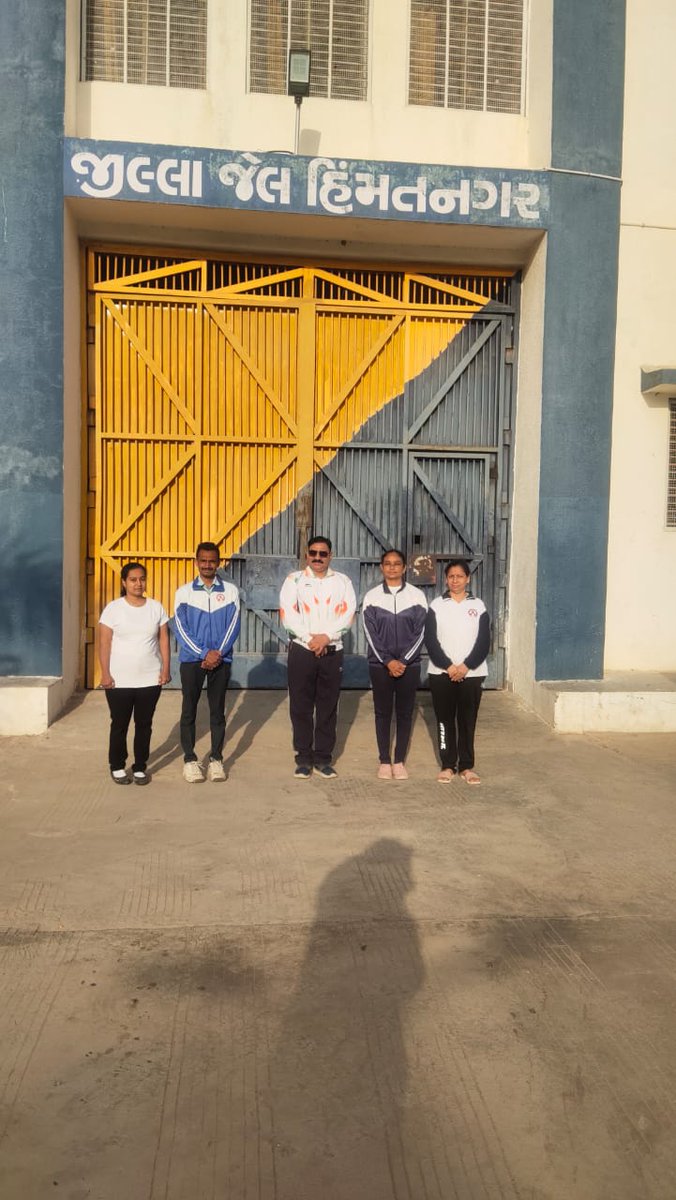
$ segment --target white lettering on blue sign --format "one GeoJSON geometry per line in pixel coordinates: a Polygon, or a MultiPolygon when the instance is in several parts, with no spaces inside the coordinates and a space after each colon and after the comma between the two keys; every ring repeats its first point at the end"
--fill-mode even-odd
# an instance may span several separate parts
{"type": "Polygon", "coordinates": [[[545,223],[550,209],[546,174],[404,163],[377,163],[320,157],[309,159],[290,155],[198,149],[172,152],[172,148],[113,143],[77,142],[66,140],[66,194],[108,199],[171,201],[215,207],[245,208],[347,216],[384,217],[390,219],[466,222],[491,225],[545,223]]]}
{"type": "Polygon", "coordinates": [[[101,198],[111,198],[119,195],[126,186],[138,194],[150,194],[154,184],[163,195],[170,196],[200,198],[202,194],[202,162],[198,160],[163,158],[155,166],[148,155],[138,155],[131,158],[126,163],[124,154],[110,154],[99,156],[91,152],[83,152],[72,155],[71,164],[74,172],[83,178],[79,187],[85,195],[101,198]]]}
{"type": "Polygon", "coordinates": [[[342,215],[354,212],[355,206],[368,207],[376,203],[380,212],[413,213],[423,216],[429,212],[442,215],[456,212],[462,216],[470,216],[473,210],[486,211],[497,210],[501,218],[508,219],[516,212],[522,220],[539,220],[540,188],[537,184],[502,182],[499,188],[493,181],[461,177],[455,187],[433,187],[427,175],[419,174],[414,183],[391,187],[391,174],[356,171],[351,178],[346,160],[335,160],[323,157],[310,160],[307,175],[307,205],[309,209],[321,208],[327,213],[342,215]]]}
{"type": "Polygon", "coordinates": [[[261,166],[261,159],[250,153],[246,153],[241,156],[250,164],[247,168],[236,162],[229,162],[220,167],[218,174],[220,182],[226,187],[234,187],[236,197],[243,201],[251,200],[255,193],[259,199],[266,203],[273,204],[278,203],[288,205],[291,200],[291,173],[288,167],[261,166]]]}

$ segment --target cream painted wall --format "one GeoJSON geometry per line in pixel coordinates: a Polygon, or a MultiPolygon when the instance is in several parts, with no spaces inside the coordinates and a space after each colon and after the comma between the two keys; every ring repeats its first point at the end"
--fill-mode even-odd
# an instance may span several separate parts
{"type": "MultiPolygon", "coordinates": [[[[363,103],[309,99],[302,106],[300,153],[383,160],[433,162],[519,168],[545,168],[549,162],[551,102],[551,0],[532,0],[528,26],[527,116],[463,112],[409,106],[406,101],[409,0],[371,0],[372,24],[369,101],[363,103]]],[[[216,147],[261,151],[292,151],[296,116],[293,101],[286,97],[251,94],[247,92],[247,0],[209,4],[207,91],[95,83],[79,83],[79,0],[69,0],[66,135],[99,139],[216,147]]]]}
{"type": "Polygon", "coordinates": [[[546,259],[546,241],[544,237],[523,276],[518,354],[518,369],[514,439],[514,479],[512,513],[507,635],[507,679],[517,693],[530,704],[534,684],[538,523],[537,499],[539,491],[543,342],[546,259]]]}
{"type": "Polygon", "coordinates": [[[666,398],[646,399],[640,392],[641,366],[676,366],[676,143],[671,132],[676,124],[676,93],[673,86],[673,47],[676,43],[676,7],[672,0],[627,0],[627,50],[622,209],[610,504],[609,558],[605,669],[676,670],[676,529],[666,529],[666,505],[669,414],[666,398]]]}

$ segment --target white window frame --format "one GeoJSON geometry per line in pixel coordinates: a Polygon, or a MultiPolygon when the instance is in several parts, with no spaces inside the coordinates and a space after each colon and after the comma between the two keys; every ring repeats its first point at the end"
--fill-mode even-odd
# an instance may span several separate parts
{"type": "Polygon", "coordinates": [[[408,42],[406,92],[406,102],[408,106],[416,109],[423,108],[432,108],[450,112],[477,112],[500,117],[504,116],[523,117],[527,116],[527,77],[529,57],[529,0],[522,0],[522,30],[521,53],[520,98],[518,113],[506,113],[486,108],[488,60],[488,43],[487,32],[490,0],[486,0],[484,24],[485,28],[483,66],[483,92],[481,109],[472,109],[458,108],[448,105],[450,20],[448,10],[448,0],[446,0],[446,39],[444,49],[444,105],[429,105],[413,104],[410,99],[410,68],[413,45],[412,40],[412,22],[413,0],[408,0],[408,26],[407,30],[408,42]]]}
{"type": "MultiPolygon", "coordinates": [[[[81,48],[80,53],[80,81],[89,83],[104,82],[115,82],[128,85],[128,0],[123,0],[123,54],[122,79],[115,81],[104,81],[87,78],[87,19],[90,0],[81,0],[80,13],[81,48]]],[[[133,86],[163,86],[177,90],[182,90],[179,86],[171,84],[171,8],[172,0],[165,0],[166,8],[165,63],[165,79],[163,84],[134,83],[133,86]]],[[[206,35],[204,84],[200,87],[191,87],[184,90],[207,90],[209,0],[205,0],[206,35]]]]}
{"type": "MultiPolygon", "coordinates": [[[[327,96],[311,96],[315,100],[330,100],[352,104],[368,102],[370,98],[372,73],[373,9],[374,0],[367,0],[366,43],[364,58],[365,66],[365,82],[364,97],[359,99],[331,96],[331,89],[333,58],[333,42],[332,31],[334,7],[334,0],[330,0],[329,14],[327,77],[327,96]]],[[[252,91],[251,70],[252,16],[253,0],[248,0],[247,7],[246,51],[246,85],[247,93],[253,95],[270,95],[279,96],[287,93],[275,92],[252,91]]],[[[291,22],[287,20],[285,55],[286,53],[286,72],[288,69],[288,59],[291,46],[291,22]]],[[[289,0],[289,6],[293,4],[294,0],[289,0]]],[[[399,0],[385,0],[389,3],[399,0]]]]}

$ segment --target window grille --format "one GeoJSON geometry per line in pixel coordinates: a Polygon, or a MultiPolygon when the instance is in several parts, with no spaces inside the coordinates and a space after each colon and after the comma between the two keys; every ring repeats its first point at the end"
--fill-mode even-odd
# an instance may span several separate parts
{"type": "Polygon", "coordinates": [[[670,419],[669,442],[668,473],[667,508],[667,527],[676,529],[676,399],[670,399],[669,403],[670,419]]]}
{"type": "Polygon", "coordinates": [[[411,0],[409,83],[409,104],[491,112],[520,113],[523,107],[524,23],[524,0],[411,0]]]}
{"type": "Polygon", "coordinates": [[[369,0],[250,0],[249,91],[285,95],[287,87],[288,51],[305,48],[311,51],[310,95],[334,99],[365,100],[367,95],[369,0]]]}
{"type": "Polygon", "coordinates": [[[201,89],[206,87],[206,42],[207,0],[85,0],[84,36],[85,40],[84,79],[93,80],[201,89]]]}

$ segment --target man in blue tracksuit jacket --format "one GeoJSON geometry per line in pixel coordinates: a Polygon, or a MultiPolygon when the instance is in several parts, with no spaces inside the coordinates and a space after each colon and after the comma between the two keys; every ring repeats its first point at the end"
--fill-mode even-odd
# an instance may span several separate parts
{"type": "Polygon", "coordinates": [[[197,709],[205,678],[210,715],[211,747],[207,776],[210,781],[220,781],[226,779],[222,760],[225,735],[225,697],[231,669],[233,647],[240,630],[239,592],[233,583],[220,579],[217,574],[221,559],[218,548],[213,542],[202,542],[197,547],[195,560],[198,571],[197,578],[176,590],[174,609],[174,627],[179,649],[180,670],[183,699],[180,723],[180,736],[184,759],[183,776],[190,783],[204,781],[204,773],[195,753],[195,726],[197,709]]]}

